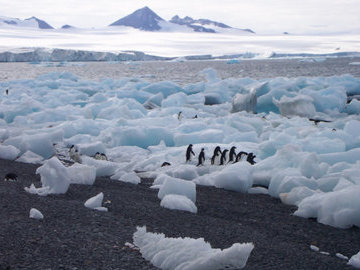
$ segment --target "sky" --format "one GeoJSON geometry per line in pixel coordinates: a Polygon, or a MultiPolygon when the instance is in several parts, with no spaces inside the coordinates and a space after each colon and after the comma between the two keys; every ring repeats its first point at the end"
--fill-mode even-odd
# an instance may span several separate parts
{"type": "Polygon", "coordinates": [[[179,1],[157,0],[104,0],[100,1],[94,0],[64,0],[60,1],[40,0],[11,0],[0,0],[0,16],[14,17],[22,19],[34,16],[44,20],[54,27],[61,27],[64,23],[84,28],[98,28],[106,26],[142,7],[148,6],[161,17],[166,20],[170,20],[175,14],[181,17],[188,16],[195,18],[205,18],[222,22],[236,28],[249,28],[258,33],[280,33],[287,32],[297,34],[332,33],[360,31],[360,7],[359,0],[252,0],[185,0],[179,1]]]}

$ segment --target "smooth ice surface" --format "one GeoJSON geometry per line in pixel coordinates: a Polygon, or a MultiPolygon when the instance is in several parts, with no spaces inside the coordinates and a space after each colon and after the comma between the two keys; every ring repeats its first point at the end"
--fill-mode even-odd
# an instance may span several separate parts
{"type": "Polygon", "coordinates": [[[137,230],[133,236],[134,245],[140,248],[140,252],[145,259],[149,261],[155,266],[161,269],[182,270],[203,270],[228,269],[240,269],[245,267],[249,256],[254,247],[253,243],[247,243],[243,244],[237,243],[228,248],[223,250],[219,249],[213,249],[209,243],[205,242],[203,238],[194,239],[192,238],[167,238],[164,234],[160,234],[147,232],[146,227],[137,227],[137,230]]]}
{"type": "Polygon", "coordinates": [[[43,219],[44,217],[42,213],[38,210],[35,208],[31,208],[30,210],[29,217],[35,219],[43,219]]]}
{"type": "Polygon", "coordinates": [[[164,196],[160,203],[162,207],[174,210],[180,210],[187,211],[193,213],[197,213],[197,208],[195,204],[188,198],[186,196],[173,194],[169,194],[164,196]]]}

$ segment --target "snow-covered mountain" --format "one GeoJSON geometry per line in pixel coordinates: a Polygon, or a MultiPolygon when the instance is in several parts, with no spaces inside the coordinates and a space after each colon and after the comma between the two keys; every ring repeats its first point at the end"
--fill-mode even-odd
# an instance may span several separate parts
{"type": "Polygon", "coordinates": [[[163,21],[165,21],[149,8],[147,6],[145,7],[137,10],[131,14],[118,20],[111,24],[109,25],[112,26],[128,26],[147,31],[156,31],[161,30],[161,26],[160,26],[159,22],[163,21]]]}
{"type": "MultiPolygon", "coordinates": [[[[183,25],[185,25],[191,28],[196,32],[209,32],[214,33],[220,31],[217,29],[233,29],[233,28],[223,23],[214,21],[207,19],[194,19],[188,16],[181,18],[177,15],[176,15],[169,21],[172,23],[183,25]]],[[[245,31],[252,33],[255,33],[250,29],[239,29],[245,31]]]]}
{"type": "Polygon", "coordinates": [[[187,16],[181,19],[178,15],[175,16],[169,21],[164,20],[148,7],[144,7],[135,11],[131,14],[118,20],[109,26],[128,26],[142,30],[147,31],[189,31],[202,32],[213,33],[232,30],[237,30],[244,31],[248,33],[255,33],[249,29],[239,29],[233,28],[223,23],[214,21],[207,19],[198,19],[194,20],[193,18],[187,16]]]}
{"type": "Polygon", "coordinates": [[[12,18],[0,16],[0,26],[13,26],[26,27],[30,27],[42,29],[54,29],[53,27],[46,22],[35,17],[33,17],[23,20],[16,18],[12,18]]]}

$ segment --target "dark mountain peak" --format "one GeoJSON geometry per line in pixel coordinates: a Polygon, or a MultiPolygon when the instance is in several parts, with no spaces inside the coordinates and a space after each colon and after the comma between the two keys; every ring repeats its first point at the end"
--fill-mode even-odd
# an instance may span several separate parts
{"type": "Polygon", "coordinates": [[[120,19],[109,25],[112,26],[130,26],[141,30],[150,31],[156,31],[162,29],[159,25],[159,21],[165,21],[148,7],[146,6],[142,8],[137,10],[131,14],[120,19]]]}
{"type": "Polygon", "coordinates": [[[33,16],[33,17],[26,19],[25,20],[25,21],[30,20],[35,20],[37,22],[40,29],[54,29],[53,27],[44,21],[39,19],[38,18],[33,16]]]}
{"type": "Polygon", "coordinates": [[[63,29],[68,29],[75,28],[75,27],[67,24],[65,25],[64,25],[60,28],[63,29]]]}

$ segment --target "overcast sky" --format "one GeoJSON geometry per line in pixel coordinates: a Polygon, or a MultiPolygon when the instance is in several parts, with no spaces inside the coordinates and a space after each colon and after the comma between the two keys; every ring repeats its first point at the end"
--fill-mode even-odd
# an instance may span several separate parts
{"type": "Polygon", "coordinates": [[[249,28],[258,33],[281,33],[286,31],[294,34],[311,33],[348,32],[355,31],[360,32],[360,0],[183,0],[179,1],[159,0],[73,0],[61,0],[57,1],[45,0],[0,0],[0,16],[15,17],[22,19],[34,16],[44,20],[54,27],[60,27],[65,24],[69,24],[79,27],[104,27],[142,7],[147,6],[167,21],[177,14],[181,17],[188,16],[195,18],[206,18],[222,22],[236,28],[249,28]]]}

